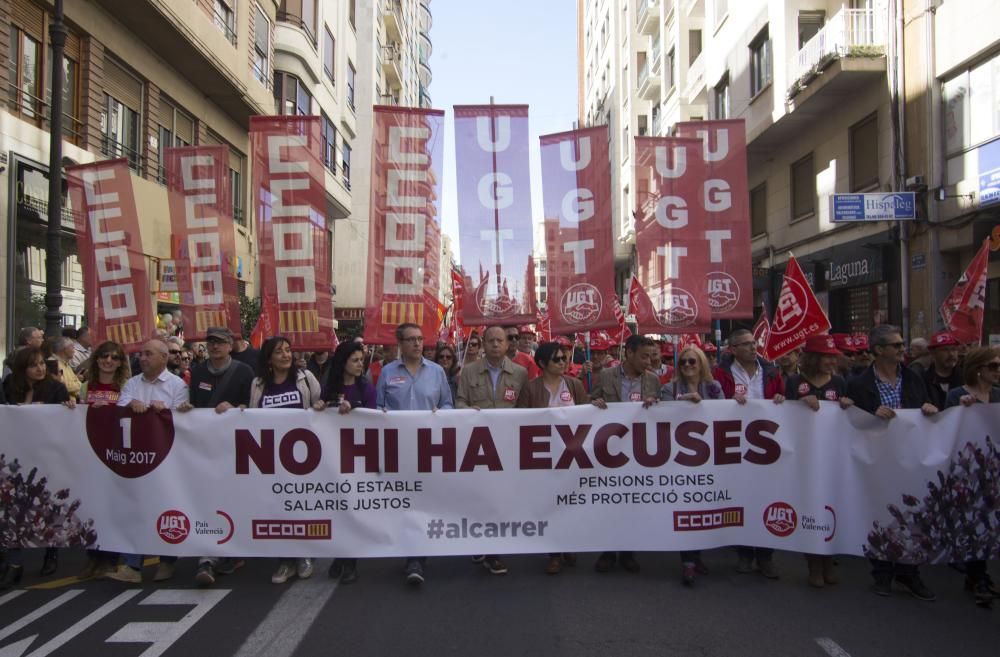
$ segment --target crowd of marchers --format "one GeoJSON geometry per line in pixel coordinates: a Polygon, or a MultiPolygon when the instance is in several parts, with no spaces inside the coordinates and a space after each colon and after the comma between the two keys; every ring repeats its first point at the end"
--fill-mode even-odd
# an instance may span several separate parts
{"type": "MultiPolygon", "coordinates": [[[[109,340],[96,345],[87,329],[66,329],[62,337],[44,339],[42,331],[30,326],[19,331],[19,346],[5,359],[0,404],[118,405],[139,412],[209,408],[219,413],[246,408],[292,408],[349,413],[356,408],[407,410],[546,408],[588,404],[603,408],[616,403],[696,403],[708,399],[731,399],[741,404],[751,399],[801,403],[816,411],[824,404],[858,408],[890,423],[898,409],[919,409],[928,416],[948,407],[1000,402],[1000,349],[963,345],[948,331],[912,341],[907,349],[899,328],[882,323],[863,335],[815,335],[799,348],[770,363],[759,355],[755,336],[748,329],[735,329],[720,346],[695,340],[678,345],[634,334],[618,345],[601,331],[585,342],[563,337],[539,344],[530,326],[488,326],[456,346],[448,343],[426,344],[420,326],[402,323],[395,331],[396,344],[366,346],[361,339],[340,343],[333,352],[296,353],[287,337],[276,336],[265,340],[258,351],[226,328],[208,328],[205,343],[190,344],[175,336],[157,335],[130,359],[120,345],[109,340]]],[[[918,565],[871,560],[874,593],[889,596],[895,584],[920,600],[936,599],[921,578],[918,565]]],[[[91,551],[82,577],[107,578],[131,584],[142,583],[144,556],[91,551]]],[[[977,605],[989,607],[997,592],[982,559],[956,565],[977,605]]],[[[771,548],[736,546],[736,572],[779,579],[771,548]]],[[[193,578],[205,587],[243,565],[243,558],[199,557],[193,578]]],[[[0,588],[19,584],[25,570],[20,546],[1,546],[0,588]]],[[[806,554],[809,585],[820,588],[838,583],[835,558],[806,554]]],[[[313,575],[313,559],[279,559],[271,579],[276,584],[313,575]]],[[[597,557],[593,569],[603,574],[618,566],[633,574],[641,569],[634,552],[607,551],[597,557]]],[[[680,581],[689,587],[709,571],[697,550],[680,553],[680,581]]],[[[333,560],[327,573],[344,585],[359,579],[358,555],[333,560]]],[[[425,579],[426,557],[407,557],[403,571],[406,582],[418,587],[425,579]]],[[[549,553],[543,570],[552,576],[577,563],[576,554],[549,553]]],[[[499,555],[472,555],[472,560],[497,576],[509,571],[499,555]]],[[[176,559],[161,555],[152,580],[159,582],[174,578],[176,559]]],[[[40,574],[51,575],[58,569],[58,550],[51,548],[45,551],[40,574]]]]}

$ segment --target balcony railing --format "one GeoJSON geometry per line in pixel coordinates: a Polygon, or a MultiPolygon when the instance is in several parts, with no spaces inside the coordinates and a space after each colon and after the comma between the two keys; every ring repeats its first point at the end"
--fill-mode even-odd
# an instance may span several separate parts
{"type": "Polygon", "coordinates": [[[687,99],[688,103],[692,103],[705,87],[704,72],[704,66],[705,60],[704,51],[689,65],[686,80],[686,86],[684,90],[684,95],[687,99]]]}
{"type": "MultiPolygon", "coordinates": [[[[8,83],[8,108],[12,111],[19,114],[24,120],[31,122],[40,127],[51,130],[51,105],[44,100],[18,88],[16,84],[8,83]]],[[[65,139],[74,144],[80,144],[83,130],[82,120],[64,112],[63,117],[62,132],[65,139]]],[[[64,106],[73,104],[73,99],[63,98],[64,106]]]]}
{"type": "Polygon", "coordinates": [[[658,31],[660,14],[658,0],[640,0],[636,12],[636,21],[637,31],[643,34],[653,34],[658,31]]]}
{"type": "Polygon", "coordinates": [[[658,36],[652,47],[650,56],[651,60],[650,66],[652,74],[659,71],[661,48],[661,42],[658,36]]]}
{"type": "Polygon", "coordinates": [[[844,57],[882,57],[886,43],[887,23],[885,13],[869,9],[852,9],[844,8],[832,17],[798,52],[790,63],[790,78],[793,82],[789,94],[797,93],[802,81],[821,71],[834,60],[844,57]]]}

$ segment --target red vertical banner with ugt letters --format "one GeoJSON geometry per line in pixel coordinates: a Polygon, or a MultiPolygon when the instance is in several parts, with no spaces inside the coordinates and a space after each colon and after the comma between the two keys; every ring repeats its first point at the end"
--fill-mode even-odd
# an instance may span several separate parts
{"type": "Polygon", "coordinates": [[[165,148],[164,152],[171,226],[175,247],[174,257],[177,265],[177,283],[183,315],[189,320],[185,328],[185,339],[204,340],[208,328],[216,326],[228,327],[235,335],[241,333],[237,277],[235,273],[235,238],[228,161],[228,147],[223,144],[192,147],[165,148]]]}
{"type": "Polygon", "coordinates": [[[703,192],[701,200],[706,216],[702,237],[709,247],[710,269],[706,278],[709,303],[713,319],[744,319],[753,317],[752,267],[748,194],[745,124],[743,119],[682,122],[677,124],[677,136],[700,139],[703,144],[702,155],[706,168],[703,192]]]}
{"type": "Polygon", "coordinates": [[[617,304],[614,288],[614,254],[611,218],[610,176],[607,125],[540,137],[543,181],[544,223],[547,258],[547,288],[551,329],[556,335],[581,331],[616,328],[618,324],[615,312],[617,304]]]}
{"type": "Polygon", "coordinates": [[[145,340],[153,336],[155,327],[151,297],[130,171],[127,159],[115,159],[66,168],[69,197],[74,211],[74,226],[79,245],[79,257],[83,272],[88,322],[98,341],[113,340],[129,352],[138,351],[145,340]]]}
{"type": "Polygon", "coordinates": [[[534,290],[530,282],[532,274],[533,232],[530,191],[528,107],[524,105],[487,105],[483,106],[455,106],[455,137],[460,245],[464,274],[466,278],[463,320],[466,325],[515,324],[530,324],[536,321],[534,290]],[[478,271],[478,278],[471,278],[478,271]]]}
{"type": "Polygon", "coordinates": [[[277,313],[277,330],[298,350],[329,350],[334,339],[329,240],[325,216],[324,170],[321,158],[320,116],[254,116],[249,118],[254,165],[253,201],[257,216],[261,291],[263,297],[273,299],[277,313]]]}
{"type": "Polygon", "coordinates": [[[395,328],[404,322],[419,325],[426,341],[430,344],[437,339],[439,326],[438,301],[441,245],[440,198],[444,111],[376,106],[374,110],[372,156],[369,249],[369,271],[365,320],[365,338],[374,343],[393,343],[395,328]]]}
{"type": "Polygon", "coordinates": [[[710,311],[706,294],[705,279],[709,271],[708,244],[702,237],[704,229],[704,212],[699,201],[705,169],[701,154],[701,142],[695,138],[635,138],[636,212],[636,243],[640,289],[630,303],[635,309],[640,333],[669,334],[697,333],[707,331],[710,325],[710,311]]]}

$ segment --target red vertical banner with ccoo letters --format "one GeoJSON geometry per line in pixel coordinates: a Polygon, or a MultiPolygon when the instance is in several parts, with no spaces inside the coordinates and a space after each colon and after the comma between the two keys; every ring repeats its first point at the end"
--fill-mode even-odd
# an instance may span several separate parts
{"type": "Polygon", "coordinates": [[[376,106],[374,110],[372,154],[369,248],[369,271],[365,320],[365,337],[369,342],[384,344],[395,343],[394,331],[400,323],[419,324],[425,340],[430,344],[437,339],[440,317],[438,311],[441,241],[440,204],[444,112],[439,110],[376,106]]]}
{"type": "Polygon", "coordinates": [[[252,116],[249,121],[254,164],[253,201],[257,219],[261,297],[273,299],[277,315],[277,332],[288,338],[295,350],[329,350],[335,339],[333,327],[333,303],[331,291],[331,239],[326,222],[325,176],[321,158],[320,116],[252,116]]]}
{"type": "Polygon", "coordinates": [[[611,199],[607,125],[540,137],[543,184],[544,224],[547,259],[546,278],[551,330],[558,335],[580,331],[617,328],[618,324],[615,312],[617,304],[614,287],[614,250],[611,220],[611,199]]]}
{"type": "Polygon", "coordinates": [[[709,244],[703,237],[705,218],[700,199],[705,170],[699,140],[687,138],[655,138],[639,137],[635,139],[636,215],[636,242],[639,289],[635,304],[639,333],[670,334],[698,333],[709,330],[711,316],[704,281],[709,271],[709,244]]]}
{"type": "Polygon", "coordinates": [[[534,290],[531,281],[533,238],[530,191],[528,109],[526,105],[486,105],[482,106],[454,106],[460,247],[466,285],[463,318],[466,325],[528,324],[536,321],[534,290]]]}
{"type": "Polygon", "coordinates": [[[706,216],[702,237],[709,246],[710,269],[707,278],[708,299],[713,319],[745,319],[753,317],[752,268],[745,125],[743,119],[683,122],[677,123],[677,136],[700,139],[703,145],[702,155],[706,169],[701,204],[706,216]]]}
{"type": "Polygon", "coordinates": [[[207,329],[214,326],[228,327],[235,334],[241,334],[238,287],[235,271],[235,232],[232,214],[232,199],[228,161],[228,147],[223,144],[192,147],[164,148],[169,206],[177,273],[177,284],[183,316],[188,319],[185,325],[185,340],[201,340],[205,338],[207,329]]]}
{"type": "Polygon", "coordinates": [[[83,271],[88,323],[98,341],[111,340],[119,343],[129,352],[138,351],[145,340],[152,337],[155,330],[151,294],[129,166],[125,158],[69,167],[65,169],[71,206],[74,211],[74,230],[79,243],[79,257],[83,271]]]}

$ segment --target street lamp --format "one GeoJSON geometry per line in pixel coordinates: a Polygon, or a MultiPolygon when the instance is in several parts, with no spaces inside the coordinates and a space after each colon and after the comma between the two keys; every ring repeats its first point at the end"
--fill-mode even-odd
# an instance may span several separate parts
{"type": "Polygon", "coordinates": [[[63,0],[56,0],[54,18],[49,27],[49,33],[52,52],[50,126],[50,148],[47,241],[46,258],[45,333],[47,337],[57,337],[61,331],[61,311],[62,299],[61,290],[62,274],[61,231],[62,189],[63,58],[67,32],[63,20],[63,0]]]}

